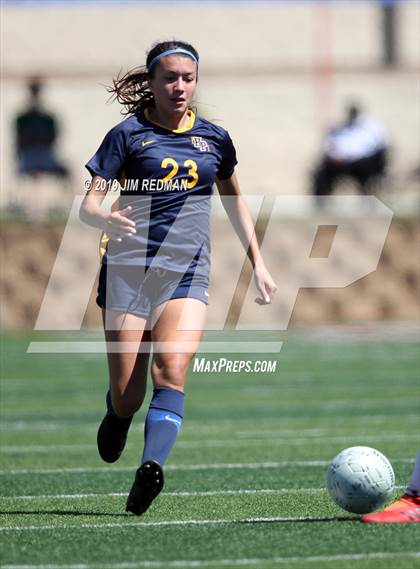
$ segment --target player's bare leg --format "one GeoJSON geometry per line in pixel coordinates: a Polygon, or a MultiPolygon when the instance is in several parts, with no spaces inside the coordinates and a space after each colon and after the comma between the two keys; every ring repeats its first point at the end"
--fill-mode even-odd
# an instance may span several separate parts
{"type": "Polygon", "coordinates": [[[107,394],[107,412],[98,430],[97,442],[100,455],[105,462],[115,462],[120,457],[125,445],[129,428],[134,414],[140,407],[144,399],[146,390],[149,355],[150,333],[144,330],[146,324],[146,320],[137,316],[109,311],[103,311],[103,317],[107,347],[107,353],[109,372],[109,384],[110,388],[107,394]]]}
{"type": "Polygon", "coordinates": [[[162,489],[164,481],[162,468],[174,444],[182,423],[184,411],[184,388],[188,367],[199,346],[205,321],[206,305],[196,299],[182,298],[168,301],[159,307],[152,316],[152,337],[154,348],[154,354],[151,368],[154,390],[145,425],[145,444],[141,464],[136,473],[135,479],[127,501],[126,509],[138,515],[144,513],[162,489]]]}

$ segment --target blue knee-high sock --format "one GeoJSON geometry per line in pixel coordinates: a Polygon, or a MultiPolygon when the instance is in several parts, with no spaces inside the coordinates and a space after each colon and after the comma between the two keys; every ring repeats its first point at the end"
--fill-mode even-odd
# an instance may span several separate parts
{"type": "Polygon", "coordinates": [[[142,463],[151,460],[157,461],[160,465],[164,464],[171,451],[174,444],[182,423],[184,412],[184,394],[180,391],[170,388],[163,387],[154,389],[153,396],[146,419],[145,426],[145,444],[142,459],[142,463]]]}

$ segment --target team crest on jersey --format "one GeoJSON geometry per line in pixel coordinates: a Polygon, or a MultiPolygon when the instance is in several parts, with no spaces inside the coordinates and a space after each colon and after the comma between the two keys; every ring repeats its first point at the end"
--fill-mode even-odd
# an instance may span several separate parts
{"type": "Polygon", "coordinates": [[[191,141],[194,147],[202,152],[208,152],[210,151],[210,147],[208,143],[201,137],[197,136],[191,136],[191,141]]]}

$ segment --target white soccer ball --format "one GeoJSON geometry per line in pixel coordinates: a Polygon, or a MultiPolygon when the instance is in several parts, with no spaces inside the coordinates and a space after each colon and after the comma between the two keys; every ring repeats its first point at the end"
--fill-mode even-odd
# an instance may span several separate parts
{"type": "Polygon", "coordinates": [[[327,482],[327,489],[333,501],[339,506],[347,511],[360,514],[368,513],[380,508],[392,495],[394,489],[395,477],[393,469],[387,458],[379,451],[370,447],[356,446],[341,451],[332,461],[328,469],[327,482]]]}

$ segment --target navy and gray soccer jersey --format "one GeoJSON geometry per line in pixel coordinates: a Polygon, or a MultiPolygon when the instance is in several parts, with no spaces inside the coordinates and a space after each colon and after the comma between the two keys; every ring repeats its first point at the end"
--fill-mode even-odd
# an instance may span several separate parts
{"type": "Polygon", "coordinates": [[[226,179],[231,176],[237,162],[234,146],[226,130],[196,116],[189,110],[189,124],[185,128],[172,131],[148,120],[148,109],[144,114],[132,115],[109,131],[98,150],[86,166],[91,174],[100,176],[108,181],[115,179],[122,180],[122,188],[119,204],[119,210],[131,205],[132,210],[129,216],[136,224],[136,234],[119,242],[109,241],[105,261],[110,264],[153,266],[183,273],[189,268],[208,275],[210,262],[210,204],[215,178],[226,179]]]}

